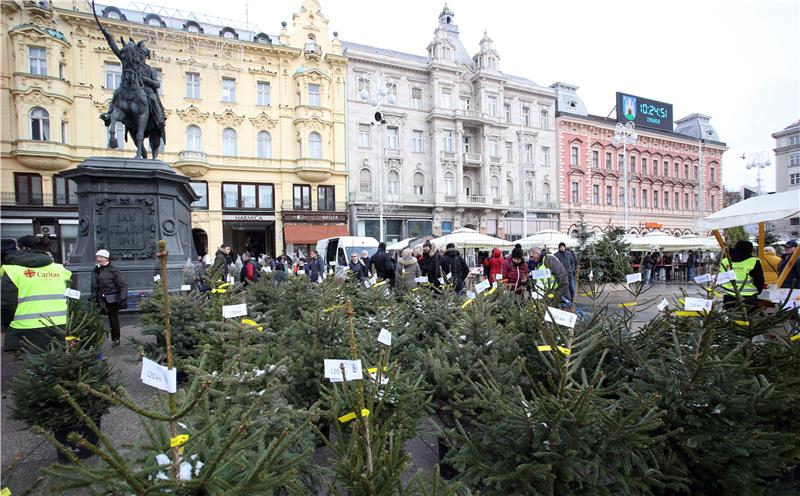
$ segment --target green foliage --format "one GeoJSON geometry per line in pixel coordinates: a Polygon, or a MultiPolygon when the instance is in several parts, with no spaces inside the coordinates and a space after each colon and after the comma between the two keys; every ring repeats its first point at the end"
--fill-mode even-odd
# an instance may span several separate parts
{"type": "Polygon", "coordinates": [[[609,227],[597,241],[592,243],[588,242],[594,233],[588,231],[585,223],[582,218],[578,226],[578,238],[580,242],[576,252],[580,262],[579,280],[588,280],[591,271],[593,280],[599,283],[621,283],[625,281],[625,275],[631,272],[629,244],[624,241],[624,229],[620,227],[609,227]]]}
{"type": "MultiPolygon", "coordinates": [[[[187,294],[173,293],[169,294],[169,300],[171,315],[171,340],[176,363],[181,363],[181,359],[189,357],[197,357],[200,351],[199,346],[205,323],[204,317],[205,297],[193,291],[187,294]]],[[[165,328],[163,294],[160,287],[155,287],[150,297],[143,301],[140,306],[139,324],[144,336],[153,336],[156,340],[147,340],[131,339],[134,343],[140,346],[146,356],[155,361],[166,361],[165,338],[165,328]]]]}
{"type": "Polygon", "coordinates": [[[724,235],[727,246],[728,244],[731,248],[737,242],[741,240],[749,241],[749,236],[745,231],[743,226],[738,226],[736,227],[728,228],[724,229],[724,235]]]}

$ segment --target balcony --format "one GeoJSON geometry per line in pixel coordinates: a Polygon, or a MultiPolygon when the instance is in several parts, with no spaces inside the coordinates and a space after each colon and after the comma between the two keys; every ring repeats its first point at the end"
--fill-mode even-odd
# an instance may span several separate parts
{"type": "MultiPolygon", "coordinates": [[[[397,204],[414,205],[427,204],[429,205],[433,203],[433,195],[429,194],[395,194],[383,193],[383,204],[397,204]]],[[[377,192],[351,192],[349,197],[351,203],[378,203],[381,195],[377,192]]]]}
{"type": "Polygon", "coordinates": [[[283,211],[304,212],[346,212],[347,206],[347,202],[334,202],[333,208],[319,208],[318,204],[314,203],[310,207],[317,207],[316,209],[308,208],[301,208],[300,204],[295,205],[294,200],[283,200],[281,203],[281,208],[283,211]]]}
{"type": "Polygon", "coordinates": [[[470,196],[465,196],[466,202],[466,203],[471,204],[484,204],[485,202],[485,196],[479,195],[468,195],[470,196]]]}
{"type": "Polygon", "coordinates": [[[69,145],[54,141],[46,141],[21,139],[13,142],[13,146],[10,153],[14,157],[22,164],[30,169],[44,171],[59,171],[67,168],[81,160],[73,155],[74,151],[73,147],[69,145]]]}
{"type": "MultiPolygon", "coordinates": [[[[528,211],[533,210],[560,210],[560,202],[555,202],[545,201],[527,200],[525,207],[528,211]]],[[[513,200],[509,202],[509,206],[518,209],[523,209],[523,202],[520,200],[513,200]]]]}
{"type": "Polygon", "coordinates": [[[478,153],[463,153],[463,161],[465,165],[480,165],[482,162],[482,156],[478,153]]]}
{"type": "Polygon", "coordinates": [[[455,204],[457,200],[457,197],[453,195],[445,195],[444,198],[444,203],[450,203],[455,204]]]}
{"type": "Polygon", "coordinates": [[[403,154],[401,149],[397,148],[385,148],[384,151],[384,157],[388,159],[389,158],[402,158],[403,154]]]}
{"type": "Polygon", "coordinates": [[[175,164],[185,175],[193,178],[202,177],[209,170],[208,155],[200,151],[183,150],[178,153],[178,159],[175,164]]]}
{"type": "Polygon", "coordinates": [[[442,151],[441,154],[441,158],[442,160],[455,161],[456,159],[456,153],[454,152],[446,151],[442,151]]]}
{"type": "Polygon", "coordinates": [[[503,203],[501,198],[494,198],[493,201],[493,205],[497,206],[501,206],[503,203]]]}

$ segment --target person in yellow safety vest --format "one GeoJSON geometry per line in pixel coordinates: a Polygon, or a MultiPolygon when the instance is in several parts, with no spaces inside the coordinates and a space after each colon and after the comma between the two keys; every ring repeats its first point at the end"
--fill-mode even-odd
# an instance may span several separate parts
{"type": "Polygon", "coordinates": [[[19,251],[9,253],[4,260],[2,279],[0,281],[0,319],[7,333],[4,345],[4,351],[17,351],[22,347],[24,338],[38,348],[47,349],[51,338],[58,337],[54,326],[64,326],[67,321],[67,303],[65,293],[71,272],[53,261],[52,257],[46,252],[45,239],[30,235],[18,239],[19,251]]]}
{"type": "Polygon", "coordinates": [[[549,269],[551,274],[550,278],[540,279],[532,279],[534,282],[534,291],[541,294],[554,302],[556,306],[560,305],[562,296],[569,296],[568,289],[568,274],[562,263],[554,255],[548,254],[536,246],[530,250],[529,268],[531,272],[530,278],[533,278],[533,270],[549,269]]]}
{"type": "Polygon", "coordinates": [[[761,262],[758,258],[753,256],[753,245],[750,241],[739,240],[730,251],[730,259],[724,257],[720,262],[719,273],[734,270],[736,277],[735,282],[730,282],[720,285],[723,293],[723,304],[727,309],[735,306],[738,301],[737,292],[745,304],[752,310],[758,309],[758,295],[764,286],[764,275],[761,262]]]}

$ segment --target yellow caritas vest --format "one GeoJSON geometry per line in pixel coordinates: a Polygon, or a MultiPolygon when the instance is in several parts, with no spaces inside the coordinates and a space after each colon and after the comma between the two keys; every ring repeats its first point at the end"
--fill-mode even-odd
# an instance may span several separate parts
{"type": "MultiPolygon", "coordinates": [[[[759,259],[755,257],[751,257],[743,261],[731,263],[726,257],[720,261],[720,272],[732,270],[736,273],[736,279],[735,283],[740,295],[744,297],[752,296],[760,292],[755,286],[749,274],[759,259]]],[[[733,282],[729,282],[721,285],[724,293],[728,295],[736,295],[733,282]]]]}
{"type": "Polygon", "coordinates": [[[64,293],[71,275],[70,271],[64,268],[61,264],[53,263],[46,266],[33,268],[15,265],[4,265],[6,274],[18,290],[17,308],[10,327],[16,329],[33,329],[52,326],[49,319],[56,325],[65,325],[67,320],[67,301],[64,293]]]}

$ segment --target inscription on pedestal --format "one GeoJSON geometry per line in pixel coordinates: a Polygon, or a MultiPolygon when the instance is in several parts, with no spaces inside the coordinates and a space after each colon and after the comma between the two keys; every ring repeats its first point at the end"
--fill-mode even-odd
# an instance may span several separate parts
{"type": "Polygon", "coordinates": [[[122,251],[141,250],[145,248],[145,237],[144,210],[142,207],[130,206],[124,207],[109,207],[107,210],[108,232],[108,246],[111,251],[122,251]]]}

